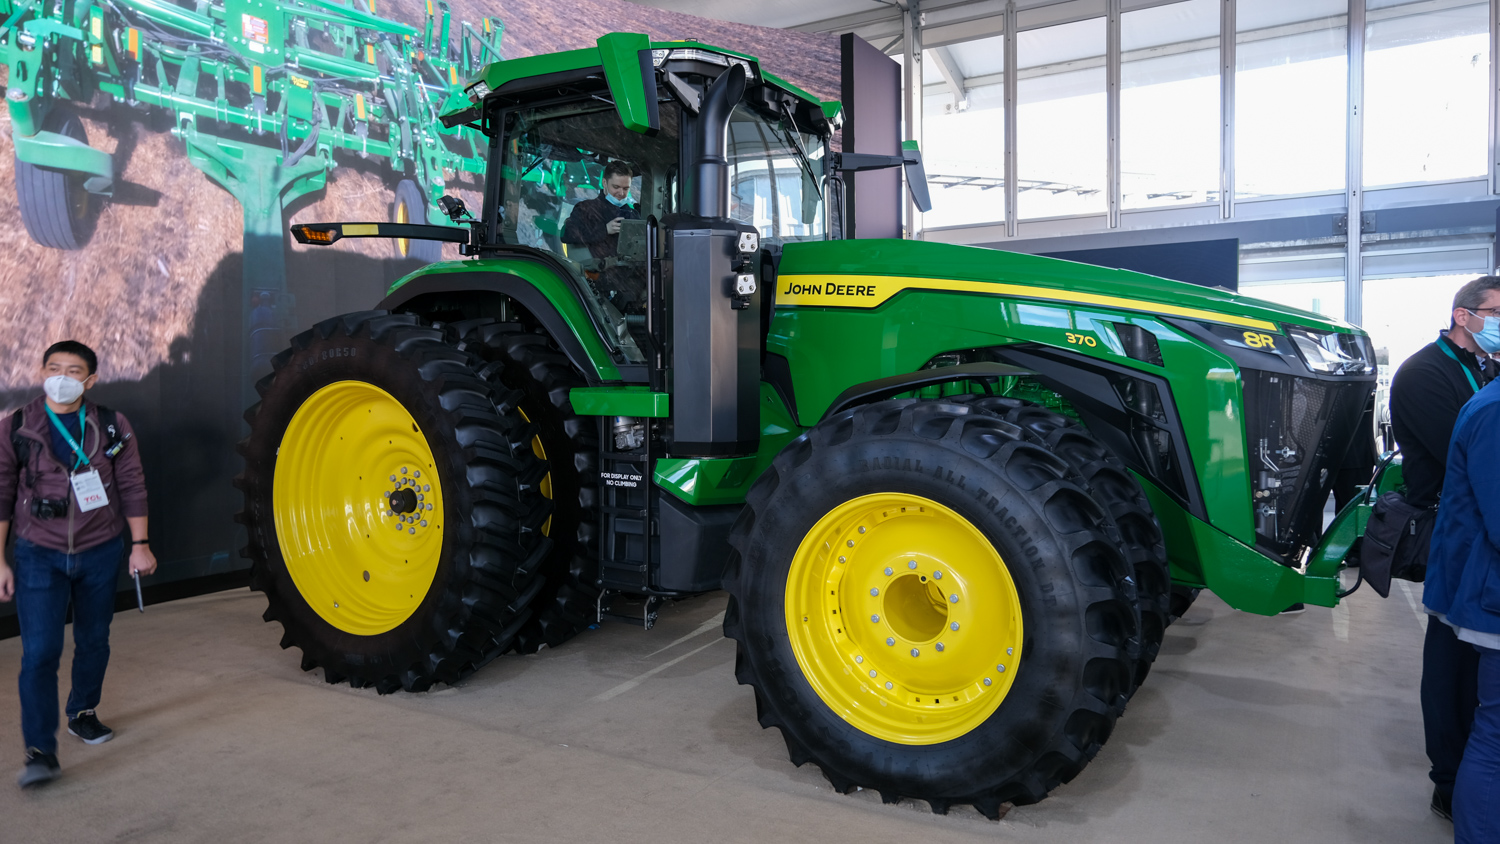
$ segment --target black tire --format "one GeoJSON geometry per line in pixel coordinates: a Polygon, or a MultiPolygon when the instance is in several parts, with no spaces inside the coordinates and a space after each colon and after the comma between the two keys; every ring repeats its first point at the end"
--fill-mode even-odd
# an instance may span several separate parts
{"type": "Polygon", "coordinates": [[[554,505],[547,532],[554,548],[541,570],[545,583],[533,604],[534,616],[519,631],[514,647],[521,653],[534,653],[543,646],[557,647],[596,621],[598,593],[598,418],[577,415],[569,399],[570,390],[587,384],[549,336],[519,323],[504,323],[479,318],[448,326],[463,347],[489,362],[483,374],[524,395],[518,405],[526,418],[537,425],[537,435],[549,466],[550,494],[554,505]]]}
{"type": "Polygon", "coordinates": [[[535,428],[521,420],[516,407],[522,395],[485,382],[475,370],[484,364],[444,339],[443,333],[414,316],[371,311],[326,320],[299,335],[272,361],[273,373],[256,385],[262,400],[244,414],[252,432],[239,446],[247,465],[236,483],[244,492],[245,509],[239,517],[248,529],[252,588],[267,595],[266,620],[283,624],[282,648],[300,647],[304,671],[321,666],[329,683],[347,680],[355,687],[374,686],[380,693],[427,690],[435,682],[453,683],[511,647],[542,584],[538,569],[551,552],[551,542],[540,532],[551,508],[537,487],[547,467],[530,452],[535,428]],[[435,572],[426,596],[406,620],[379,635],[354,635],[337,628],[314,612],[291,577],[280,544],[272,497],[277,463],[292,416],[319,388],[346,380],[368,382],[388,392],[412,416],[431,450],[443,500],[443,534],[435,572]]]}
{"type": "MultiPolygon", "coordinates": [[[[427,209],[428,205],[423,190],[414,180],[401,179],[394,192],[391,222],[428,225],[427,209]]],[[[392,239],[393,247],[397,259],[420,261],[425,264],[443,260],[442,242],[423,240],[392,239]]]]}
{"type": "Polygon", "coordinates": [[[1119,543],[1132,567],[1136,586],[1136,602],[1141,618],[1141,644],[1135,672],[1135,686],[1143,682],[1159,652],[1165,631],[1171,620],[1171,583],[1170,567],[1161,530],[1146,494],[1121,460],[1090,434],[1084,425],[1065,415],[1024,400],[1004,397],[968,396],[956,399],[996,414],[1032,433],[1077,470],[1096,501],[1109,513],[1118,529],[1119,543]]]}
{"type": "MultiPolygon", "coordinates": [[[[22,221],[34,242],[47,247],[65,250],[77,250],[87,243],[92,233],[96,217],[96,200],[85,189],[86,174],[37,166],[15,158],[15,184],[22,221]]],[[[88,138],[85,126],[77,114],[67,109],[57,109],[50,114],[46,122],[47,129],[87,144],[88,138]]]]}
{"type": "Polygon", "coordinates": [[[1174,584],[1171,590],[1170,601],[1170,621],[1174,622],[1183,616],[1193,604],[1202,589],[1174,584]]]}
{"type": "Polygon", "coordinates": [[[907,797],[925,800],[940,814],[956,803],[970,803],[991,819],[999,816],[1001,803],[1031,804],[1078,774],[1110,735],[1130,688],[1135,611],[1127,592],[1128,565],[1105,529],[1110,517],[1071,479],[1068,465],[1011,424],[972,407],[943,401],[897,400],[860,407],[827,419],[789,444],[754,485],[730,539],[733,550],[724,586],[731,592],[724,631],[737,642],[737,679],[754,687],[760,724],[780,729],[794,764],[817,763],[837,791],[846,793],[856,786],[878,790],[887,803],[907,797]],[[836,713],[813,688],[793,651],[784,610],[791,562],[805,535],[834,507],[868,493],[891,491],[925,497],[957,512],[987,538],[1002,557],[1017,590],[1023,617],[1023,650],[1008,694],[991,715],[958,738],[931,744],[894,743],[864,732],[836,713]]]}

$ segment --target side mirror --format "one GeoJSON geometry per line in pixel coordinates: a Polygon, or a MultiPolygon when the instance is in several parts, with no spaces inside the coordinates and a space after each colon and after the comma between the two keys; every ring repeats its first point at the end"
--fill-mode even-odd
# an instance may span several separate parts
{"type": "Polygon", "coordinates": [[[931,210],[930,194],[921,154],[916,140],[907,140],[902,143],[902,157],[909,190],[914,203],[921,212],[925,213],[931,210]]]}

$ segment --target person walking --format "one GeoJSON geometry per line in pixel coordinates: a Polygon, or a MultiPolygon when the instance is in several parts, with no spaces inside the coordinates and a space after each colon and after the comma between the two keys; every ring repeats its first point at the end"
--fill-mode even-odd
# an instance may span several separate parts
{"type": "MultiPolygon", "coordinates": [[[[1456,844],[1500,844],[1500,475],[1493,470],[1500,458],[1500,382],[1491,382],[1464,406],[1458,417],[1448,457],[1440,507],[1434,531],[1423,596],[1424,607],[1433,617],[1428,628],[1443,626],[1477,656],[1476,690],[1478,701],[1453,787],[1452,810],[1456,844]]],[[[1488,318],[1485,334],[1500,344],[1500,318],[1488,318]]]]}
{"type": "MultiPolygon", "coordinates": [[[[1485,332],[1487,323],[1500,323],[1500,277],[1483,276],[1464,284],[1453,298],[1450,327],[1404,362],[1392,380],[1390,404],[1393,433],[1401,452],[1406,501],[1417,508],[1437,507],[1444,484],[1449,447],[1461,408],[1494,377],[1495,367],[1488,354],[1500,350],[1500,335],[1492,339],[1485,332]]],[[[1424,644],[1420,690],[1426,747],[1434,789],[1430,805],[1433,812],[1451,821],[1453,785],[1468,740],[1477,700],[1478,654],[1445,624],[1428,623],[1424,644]]]]}
{"type": "Polygon", "coordinates": [[[98,355],[80,342],[63,340],[45,350],[41,372],[44,394],[17,411],[7,423],[9,442],[0,442],[0,548],[15,527],[14,571],[0,559],[0,601],[15,599],[23,654],[19,682],[25,761],[17,781],[23,788],[54,780],[61,772],[57,756],[58,674],[69,603],[73,608],[72,688],[67,703],[68,733],[93,746],[111,740],[114,732],[96,716],[110,652],[109,634],[127,526],[130,534],[129,571],[149,576],[157,567],[148,543],[146,489],[137,444],[125,415],[85,400],[85,394],[97,381],[98,355]]]}

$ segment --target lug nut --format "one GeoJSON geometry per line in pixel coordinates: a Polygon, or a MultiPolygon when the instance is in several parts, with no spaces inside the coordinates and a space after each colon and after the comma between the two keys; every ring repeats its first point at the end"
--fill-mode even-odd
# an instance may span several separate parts
{"type": "Polygon", "coordinates": [[[419,522],[420,526],[425,527],[429,524],[428,523],[425,519],[419,522]]]}
{"type": "Polygon", "coordinates": [[[959,596],[955,593],[950,596],[950,602],[955,604],[959,602],[959,596]]]}
{"type": "Polygon", "coordinates": [[[856,663],[862,663],[863,661],[863,656],[858,654],[855,658],[856,663]]]}
{"type": "Polygon", "coordinates": [[[394,482],[397,478],[396,479],[396,475],[393,474],[389,476],[390,481],[394,482]]]}
{"type": "Polygon", "coordinates": [[[877,671],[873,669],[872,668],[869,672],[869,676],[873,678],[877,676],[877,671]]]}
{"type": "Polygon", "coordinates": [[[1013,655],[1014,649],[1013,647],[1008,647],[1007,650],[1007,655],[1013,655]]]}
{"type": "Polygon", "coordinates": [[[894,572],[893,568],[887,566],[884,570],[884,574],[887,576],[892,576],[894,572]]]}
{"type": "Polygon", "coordinates": [[[842,556],[841,555],[838,559],[839,564],[840,563],[845,563],[846,561],[846,557],[842,556]]]}
{"type": "Polygon", "coordinates": [[[950,622],[950,629],[953,631],[957,631],[961,628],[958,622],[950,622]]]}
{"type": "Polygon", "coordinates": [[[423,491],[430,491],[430,484],[424,484],[423,487],[423,491]]]}
{"type": "Polygon", "coordinates": [[[409,533],[414,535],[416,531],[414,527],[413,527],[409,529],[409,533]]]}
{"type": "Polygon", "coordinates": [[[870,596],[879,596],[879,588],[870,588],[870,596]]]}
{"type": "Polygon", "coordinates": [[[879,621],[879,616],[877,615],[872,615],[871,618],[871,622],[874,623],[878,623],[879,621]]]}
{"type": "Polygon", "coordinates": [[[943,652],[945,649],[944,643],[940,642],[935,644],[935,649],[939,652],[943,652]]]}
{"type": "Polygon", "coordinates": [[[942,575],[941,571],[934,571],[933,575],[934,579],[941,580],[943,575],[942,575]]]}
{"type": "Polygon", "coordinates": [[[408,467],[402,467],[401,472],[401,474],[405,475],[408,471],[408,467]]]}
{"type": "Polygon", "coordinates": [[[854,547],[854,543],[855,544],[853,540],[848,540],[846,544],[847,544],[848,547],[854,547]]]}
{"type": "Polygon", "coordinates": [[[433,510],[433,504],[429,503],[426,505],[426,509],[429,511],[433,510]]]}
{"type": "Polygon", "coordinates": [[[888,691],[889,690],[893,689],[893,683],[888,681],[885,683],[885,687],[888,691]]]}
{"type": "Polygon", "coordinates": [[[413,476],[419,478],[421,475],[420,470],[416,470],[413,472],[413,476]]]}
{"type": "Polygon", "coordinates": [[[866,527],[862,526],[861,525],[858,529],[859,534],[864,534],[866,531],[866,527]]]}
{"type": "Polygon", "coordinates": [[[919,649],[913,648],[910,652],[912,657],[919,657],[919,649]]]}
{"type": "Polygon", "coordinates": [[[1006,669],[1005,665],[1001,664],[1000,663],[997,667],[997,668],[999,672],[1003,673],[1006,669]]]}
{"type": "Polygon", "coordinates": [[[983,681],[984,686],[989,686],[992,684],[992,680],[986,676],[983,681]]]}
{"type": "Polygon", "coordinates": [[[886,644],[889,646],[894,646],[895,642],[894,638],[887,637],[886,644]]]}
{"type": "Polygon", "coordinates": [[[912,570],[916,569],[918,565],[915,560],[911,560],[908,564],[908,568],[912,570]]]}

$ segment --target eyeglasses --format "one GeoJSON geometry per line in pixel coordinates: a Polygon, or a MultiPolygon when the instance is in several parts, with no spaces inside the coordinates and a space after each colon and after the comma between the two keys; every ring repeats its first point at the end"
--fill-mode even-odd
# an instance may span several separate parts
{"type": "Polygon", "coordinates": [[[1500,307],[1488,308],[1468,309],[1472,314],[1485,317],[1495,316],[1500,317],[1500,307]]]}

